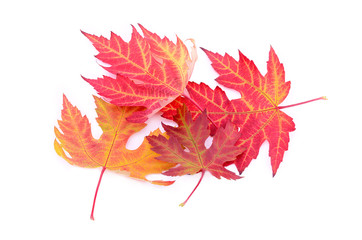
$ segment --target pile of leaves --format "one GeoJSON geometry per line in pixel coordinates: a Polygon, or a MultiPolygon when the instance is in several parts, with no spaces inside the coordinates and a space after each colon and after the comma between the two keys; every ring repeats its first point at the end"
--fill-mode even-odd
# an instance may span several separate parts
{"type": "Polygon", "coordinates": [[[94,208],[98,191],[102,177],[106,169],[121,172],[127,171],[130,177],[165,186],[170,185],[173,181],[151,181],[146,178],[150,174],[163,174],[169,176],[178,176],[201,173],[200,180],[187,199],[179,205],[184,206],[199,185],[206,171],[217,178],[239,179],[241,174],[253,159],[257,158],[259,150],[263,142],[268,141],[273,177],[276,173],[289,144],[289,133],[295,130],[295,125],[291,117],[284,113],[281,109],[327,98],[323,97],[287,106],[280,106],[289,93],[290,81],[286,82],[284,68],[273,49],[270,49],[266,75],[261,74],[255,64],[240,52],[238,61],[227,54],[223,55],[201,48],[209,58],[214,69],[219,75],[216,80],[221,85],[239,92],[241,98],[230,100],[220,86],[213,89],[204,83],[189,82],[197,59],[197,50],[194,40],[190,39],[192,46],[188,48],[177,36],[176,44],[166,37],[162,38],[139,25],[142,35],[133,27],[131,41],[127,42],[112,32],[109,39],[82,32],[92,43],[99,53],[96,58],[102,62],[101,66],[109,72],[109,76],[103,76],[97,79],[90,79],[83,77],[97,92],[101,97],[94,96],[98,118],[96,119],[103,132],[99,139],[93,138],[89,120],[63,96],[63,109],[55,131],[56,138],[54,144],[57,154],[73,165],[89,168],[102,168],[92,206],[91,219],[94,219],[94,208]],[[146,127],[145,121],[160,111],[163,117],[175,121],[177,128],[162,123],[163,133],[159,129],[150,133],[136,150],[127,150],[126,145],[131,135],[146,127]],[[224,167],[235,163],[238,175],[224,167]],[[212,143],[209,148],[205,148],[205,141],[212,136],[212,143]]]}

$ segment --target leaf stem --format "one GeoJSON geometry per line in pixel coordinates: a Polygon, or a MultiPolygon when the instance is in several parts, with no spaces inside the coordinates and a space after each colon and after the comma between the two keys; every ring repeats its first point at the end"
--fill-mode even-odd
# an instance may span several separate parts
{"type": "Polygon", "coordinates": [[[284,106],[279,106],[278,109],[282,109],[296,106],[308,103],[319,100],[326,100],[328,99],[324,96],[322,97],[317,98],[310,100],[306,101],[295,104],[288,105],[284,106]]]}
{"type": "Polygon", "coordinates": [[[204,168],[201,173],[201,176],[197,184],[191,193],[185,201],[179,205],[179,206],[183,207],[187,202],[193,194],[198,187],[203,178],[206,171],[204,168]]]}
{"type": "Polygon", "coordinates": [[[103,167],[100,175],[98,183],[96,189],[94,198],[93,203],[91,214],[90,219],[94,221],[94,210],[97,196],[100,184],[104,173],[106,169],[106,167],[103,167]]]}
{"type": "MultiPolygon", "coordinates": [[[[206,109],[202,109],[200,105],[189,96],[187,94],[183,94],[182,96],[189,100],[202,112],[206,109]]],[[[212,124],[217,128],[217,127],[216,123],[212,120],[208,114],[206,114],[208,119],[209,119],[212,124]]]]}

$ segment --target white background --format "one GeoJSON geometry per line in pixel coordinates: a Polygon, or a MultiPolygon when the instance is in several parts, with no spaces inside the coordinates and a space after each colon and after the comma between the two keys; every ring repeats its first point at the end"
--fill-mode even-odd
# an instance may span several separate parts
{"type": "MultiPolygon", "coordinates": [[[[0,111],[0,239],[237,239],[362,239],[362,196],[361,118],[362,16],[359,1],[177,1],[73,1],[3,1],[0,5],[0,111]],[[174,185],[167,187],[155,186],[106,171],[98,196],[94,222],[89,219],[94,192],[101,169],[86,169],[70,166],[53,151],[54,134],[53,128],[60,116],[63,92],[90,119],[96,137],[101,133],[95,121],[94,101],[91,95],[96,93],[79,75],[95,78],[105,73],[94,57],[97,52],[86,38],[80,33],[80,29],[93,34],[109,37],[111,30],[129,40],[132,24],[141,23],[151,31],[175,40],[175,33],[182,39],[194,38],[198,46],[223,54],[227,52],[237,58],[239,49],[257,65],[265,75],[269,48],[271,44],[285,66],[286,78],[292,82],[291,92],[282,106],[326,95],[330,99],[284,110],[295,120],[297,130],[291,134],[291,142],[276,176],[272,178],[267,143],[262,146],[259,156],[242,175],[246,178],[237,181],[219,180],[207,174],[199,188],[184,208],[178,207],[191,191],[199,179],[199,175],[179,177],[174,185]]],[[[199,58],[191,81],[205,82],[214,87],[216,75],[204,53],[199,49],[199,58]]]]}

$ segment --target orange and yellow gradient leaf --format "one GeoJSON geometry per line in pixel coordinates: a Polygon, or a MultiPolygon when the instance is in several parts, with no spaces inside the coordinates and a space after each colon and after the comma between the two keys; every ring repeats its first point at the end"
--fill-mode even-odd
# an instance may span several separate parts
{"type": "MultiPolygon", "coordinates": [[[[138,149],[134,150],[130,150],[125,147],[130,136],[144,128],[146,124],[142,123],[131,123],[126,121],[126,118],[140,109],[137,107],[121,107],[108,103],[97,97],[94,97],[97,108],[96,111],[98,116],[97,121],[103,132],[99,139],[96,139],[92,136],[91,127],[87,117],[82,115],[78,108],[72,105],[64,95],[63,102],[62,119],[58,121],[59,128],[54,127],[56,138],[54,142],[54,147],[57,154],[73,165],[88,168],[93,168],[102,167],[101,174],[98,183],[92,209],[91,219],[94,219],[94,208],[97,194],[103,174],[106,169],[120,172],[125,171],[129,172],[129,176],[138,179],[143,180],[160,185],[170,185],[174,181],[149,181],[146,177],[147,175],[160,173],[173,167],[174,164],[161,161],[156,159],[159,155],[152,151],[150,144],[145,139],[138,149]]],[[[150,134],[153,135],[161,134],[159,130],[150,134]]]]}

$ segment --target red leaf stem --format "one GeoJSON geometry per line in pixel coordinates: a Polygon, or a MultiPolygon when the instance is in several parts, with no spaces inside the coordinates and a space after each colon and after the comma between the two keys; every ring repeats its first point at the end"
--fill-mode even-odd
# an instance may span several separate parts
{"type": "Polygon", "coordinates": [[[193,194],[198,187],[202,180],[204,176],[206,171],[203,169],[201,172],[201,176],[197,184],[191,193],[185,201],[179,205],[179,206],[183,207],[187,202],[193,194]]]}
{"type": "Polygon", "coordinates": [[[106,167],[102,167],[102,169],[99,179],[96,189],[94,198],[93,203],[92,210],[90,218],[92,220],[94,220],[94,210],[97,196],[100,184],[104,173],[106,169],[106,167]]]}
{"type": "Polygon", "coordinates": [[[279,106],[278,109],[282,109],[296,106],[308,103],[319,100],[327,100],[327,98],[328,97],[325,96],[321,97],[310,100],[298,103],[284,106],[279,106]]]}

